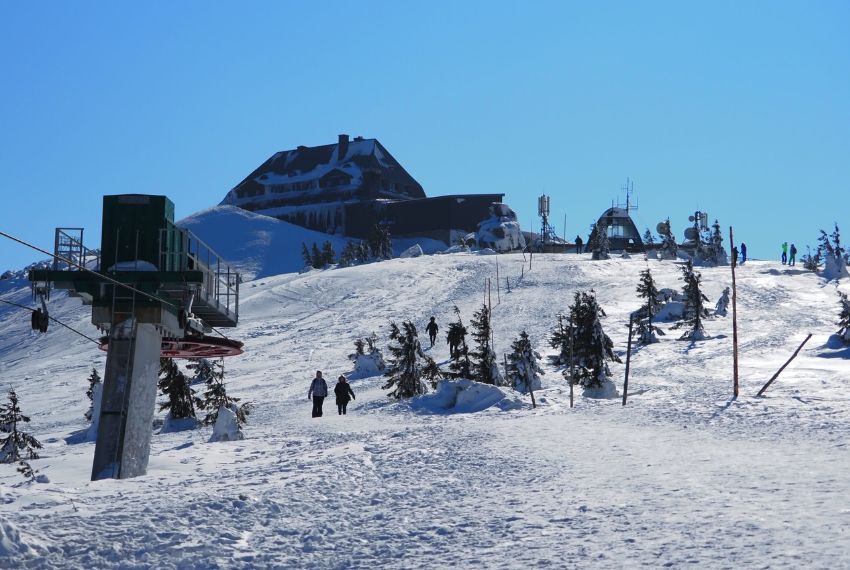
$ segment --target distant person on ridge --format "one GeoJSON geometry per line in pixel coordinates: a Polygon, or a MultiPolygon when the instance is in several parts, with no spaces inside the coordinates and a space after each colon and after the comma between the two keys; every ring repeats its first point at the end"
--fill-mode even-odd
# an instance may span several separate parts
{"type": "Polygon", "coordinates": [[[781,262],[783,265],[787,263],[788,243],[783,241],[782,245],[782,249],[781,262]]]}
{"type": "Polygon", "coordinates": [[[322,372],[317,370],[315,378],[312,380],[308,394],[308,399],[312,399],[313,403],[312,414],[312,418],[322,417],[322,407],[324,398],[328,395],[328,387],[326,382],[322,376],[322,372]]]}
{"type": "Polygon", "coordinates": [[[576,253],[580,255],[583,243],[583,242],[582,238],[578,235],[577,235],[575,239],[575,241],[576,253]]]}
{"type": "Polygon", "coordinates": [[[347,405],[351,399],[356,399],[350,385],[347,381],[344,375],[339,375],[337,384],[334,389],[339,415],[346,415],[346,409],[347,405]]]}
{"type": "Polygon", "coordinates": [[[797,252],[797,249],[793,243],[792,243],[790,247],[790,256],[789,263],[790,267],[795,265],[795,260],[797,252]]]}
{"type": "Polygon", "coordinates": [[[747,249],[746,245],[742,241],[741,246],[740,252],[741,256],[741,259],[740,264],[742,265],[746,262],[747,256],[747,249]]]}
{"type": "Polygon", "coordinates": [[[433,349],[438,331],[438,326],[435,321],[435,317],[433,315],[430,319],[430,321],[426,327],[426,329],[429,334],[430,341],[430,345],[433,349]]]}

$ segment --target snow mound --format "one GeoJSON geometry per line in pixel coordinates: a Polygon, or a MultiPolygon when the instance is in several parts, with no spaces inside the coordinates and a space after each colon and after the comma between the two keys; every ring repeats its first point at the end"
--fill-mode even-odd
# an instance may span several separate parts
{"type": "Polygon", "coordinates": [[[495,386],[464,379],[444,380],[440,381],[435,392],[415,398],[411,401],[411,408],[420,412],[440,414],[451,413],[472,413],[482,411],[494,406],[504,411],[521,408],[524,404],[516,394],[495,386]]]}
{"type": "Polygon", "coordinates": [[[209,442],[234,441],[245,439],[237,420],[236,407],[234,403],[228,407],[222,406],[219,409],[216,422],[211,436],[209,442]]]}
{"type": "Polygon", "coordinates": [[[385,368],[385,364],[381,350],[377,350],[367,354],[356,354],[349,357],[354,362],[354,370],[349,378],[364,378],[371,377],[383,374],[385,368]]]}
{"type": "Polygon", "coordinates": [[[400,258],[410,258],[419,257],[425,254],[424,253],[422,247],[417,243],[403,251],[399,255],[400,258]]]}
{"type": "Polygon", "coordinates": [[[600,387],[585,388],[583,392],[584,397],[596,399],[607,399],[618,398],[620,395],[614,383],[609,380],[604,380],[600,387]]]}
{"type": "Polygon", "coordinates": [[[44,546],[31,539],[24,539],[17,527],[11,522],[0,516],[0,556],[14,557],[18,556],[38,554],[45,549],[44,546]]]}
{"type": "Polygon", "coordinates": [[[490,214],[489,218],[479,223],[476,238],[480,248],[490,248],[501,253],[524,249],[527,245],[516,215],[510,207],[502,203],[494,203],[489,208],[490,214]]]}

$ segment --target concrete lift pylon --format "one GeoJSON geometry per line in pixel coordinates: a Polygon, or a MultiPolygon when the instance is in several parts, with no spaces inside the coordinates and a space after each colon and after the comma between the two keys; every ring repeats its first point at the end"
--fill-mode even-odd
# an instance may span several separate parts
{"type": "Polygon", "coordinates": [[[183,358],[229,356],[242,353],[242,342],[208,337],[214,327],[235,327],[238,321],[239,275],[190,232],[174,225],[174,205],[166,196],[132,195],[104,196],[100,255],[83,247],[83,230],[79,228],[56,228],[54,261],[51,269],[34,269],[28,276],[34,290],[41,294],[52,287],[66,289],[92,307],[92,322],[107,334],[99,343],[108,352],[91,479],[128,478],[146,474],[147,469],[157,388],[160,357],[183,358]]]}

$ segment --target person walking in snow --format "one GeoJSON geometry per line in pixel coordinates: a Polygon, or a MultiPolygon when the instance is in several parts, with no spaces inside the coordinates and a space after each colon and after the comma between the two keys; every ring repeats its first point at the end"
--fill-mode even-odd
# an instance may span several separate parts
{"type": "Polygon", "coordinates": [[[741,258],[740,264],[742,265],[746,262],[747,256],[747,249],[746,245],[742,241],[740,250],[741,258]]]}
{"type": "Polygon", "coordinates": [[[351,388],[344,375],[340,375],[334,390],[339,415],[346,415],[346,408],[350,400],[356,398],[351,388]]]}
{"type": "Polygon", "coordinates": [[[328,387],[326,382],[322,376],[322,372],[317,370],[315,378],[312,380],[308,394],[308,398],[313,400],[312,418],[320,417],[323,415],[322,410],[323,402],[328,393],[328,387]]]}
{"type": "Polygon", "coordinates": [[[430,321],[426,327],[426,329],[429,335],[430,341],[430,345],[433,349],[436,339],[438,330],[438,326],[435,321],[435,317],[433,315],[430,319],[430,321]]]}
{"type": "Polygon", "coordinates": [[[583,242],[582,238],[578,235],[577,235],[575,239],[575,241],[576,253],[580,255],[583,243],[583,242]]]}
{"type": "Polygon", "coordinates": [[[789,263],[790,267],[795,265],[795,260],[797,252],[797,247],[796,249],[795,244],[792,243],[790,247],[790,256],[789,263]]]}
{"type": "Polygon", "coordinates": [[[783,242],[781,247],[782,247],[781,263],[784,265],[787,263],[788,243],[787,242],[783,242]]]}

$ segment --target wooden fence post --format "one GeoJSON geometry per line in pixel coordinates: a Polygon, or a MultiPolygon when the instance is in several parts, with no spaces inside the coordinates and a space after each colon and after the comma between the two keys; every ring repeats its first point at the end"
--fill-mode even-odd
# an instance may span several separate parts
{"type": "Polygon", "coordinates": [[[630,361],[632,342],[632,336],[634,316],[630,314],[627,348],[627,356],[623,389],[622,405],[625,406],[627,402],[628,385],[630,366],[630,361]]]}
{"type": "Polygon", "coordinates": [[[736,399],[739,394],[738,348],[737,314],[736,299],[736,275],[735,270],[737,262],[737,253],[734,246],[733,229],[730,225],[729,230],[730,245],[732,256],[731,263],[732,285],[732,304],[733,338],[733,395],[736,399]]]}
{"type": "Polygon", "coordinates": [[[569,383],[570,389],[570,407],[572,408],[574,404],[574,370],[573,347],[573,326],[572,315],[570,315],[569,324],[569,340],[570,362],[570,379],[569,383]]]}
{"type": "Polygon", "coordinates": [[[780,374],[790,363],[798,354],[803,347],[808,341],[812,337],[812,333],[809,333],[808,335],[788,360],[783,365],[770,379],[761,389],[756,396],[761,396],[780,374]]]}

